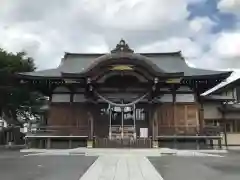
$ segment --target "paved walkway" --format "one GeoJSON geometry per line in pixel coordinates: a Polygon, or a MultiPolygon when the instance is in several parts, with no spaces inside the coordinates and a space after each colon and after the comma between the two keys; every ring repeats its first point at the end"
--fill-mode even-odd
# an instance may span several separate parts
{"type": "Polygon", "coordinates": [[[126,155],[112,155],[108,156],[100,156],[86,172],[80,179],[81,180],[163,180],[163,179],[160,174],[156,171],[154,167],[149,161],[146,157],[142,156],[126,155]]]}
{"type": "Polygon", "coordinates": [[[84,174],[79,180],[164,180],[159,173],[152,164],[147,157],[154,157],[154,159],[161,156],[165,154],[172,154],[175,156],[199,156],[203,157],[205,156],[224,157],[217,154],[211,154],[190,150],[159,149],[95,149],[79,148],[74,149],[56,150],[53,149],[49,150],[27,150],[21,151],[26,153],[31,152],[30,154],[25,154],[24,156],[60,156],[74,156],[95,157],[99,158],[88,168],[84,174]]]}
{"type": "Polygon", "coordinates": [[[94,148],[90,149],[86,148],[77,148],[75,149],[22,149],[21,152],[27,153],[31,153],[30,156],[39,155],[81,155],[85,154],[87,156],[94,156],[115,155],[138,155],[150,157],[151,156],[159,156],[169,154],[167,155],[186,156],[217,156],[222,157],[218,154],[225,154],[229,151],[223,150],[181,150],[164,148],[154,149],[116,149],[108,149],[94,148]]]}

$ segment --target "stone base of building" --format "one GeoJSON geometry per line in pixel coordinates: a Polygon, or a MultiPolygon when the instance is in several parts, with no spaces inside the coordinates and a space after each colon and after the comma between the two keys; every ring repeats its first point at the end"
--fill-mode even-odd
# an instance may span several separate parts
{"type": "Polygon", "coordinates": [[[223,141],[221,136],[212,136],[214,137],[206,136],[158,136],[156,140],[153,141],[152,138],[123,139],[119,139],[99,138],[90,139],[86,136],[26,136],[26,144],[28,148],[51,149],[69,149],[81,147],[94,148],[160,148],[183,149],[222,149],[222,143],[223,141]]]}
{"type": "Polygon", "coordinates": [[[26,139],[26,144],[28,148],[32,148],[47,149],[69,149],[81,147],[87,147],[87,145],[88,137],[86,136],[27,136],[26,139]]]}
{"type": "Polygon", "coordinates": [[[158,147],[164,148],[179,149],[190,149],[194,150],[201,149],[222,149],[222,143],[223,141],[222,136],[158,136],[157,139],[158,143],[158,147]]]}

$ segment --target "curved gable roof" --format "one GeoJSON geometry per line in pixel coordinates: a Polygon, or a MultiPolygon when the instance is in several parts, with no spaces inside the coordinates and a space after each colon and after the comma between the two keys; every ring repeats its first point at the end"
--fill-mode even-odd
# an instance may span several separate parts
{"type": "Polygon", "coordinates": [[[152,68],[155,72],[174,73],[179,73],[183,72],[185,78],[191,77],[196,78],[217,76],[221,76],[228,77],[232,72],[221,71],[217,71],[207,70],[189,67],[182,56],[180,51],[176,52],[158,53],[134,53],[133,50],[129,49],[128,45],[124,42],[123,46],[118,44],[116,48],[109,54],[86,54],[70,53],[66,53],[59,67],[55,69],[34,72],[28,73],[21,73],[21,75],[28,76],[44,78],[45,77],[54,78],[62,76],[62,73],[77,74],[84,74],[92,68],[96,67],[99,63],[109,61],[117,61],[121,64],[121,58],[125,58],[124,57],[132,59],[135,64],[138,61],[152,68]]]}

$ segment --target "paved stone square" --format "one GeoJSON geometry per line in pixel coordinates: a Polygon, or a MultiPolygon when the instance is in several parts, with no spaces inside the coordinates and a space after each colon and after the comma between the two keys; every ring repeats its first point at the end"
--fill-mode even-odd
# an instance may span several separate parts
{"type": "Polygon", "coordinates": [[[162,180],[162,179],[161,175],[157,172],[153,166],[146,157],[142,156],[126,155],[112,155],[108,156],[102,156],[98,158],[95,162],[83,176],[80,180],[100,180],[98,179],[105,180],[147,180],[145,179],[154,180],[162,180]]]}
{"type": "Polygon", "coordinates": [[[240,180],[240,152],[230,152],[226,154],[221,154],[221,156],[211,156],[202,154],[199,156],[195,153],[191,153],[187,154],[185,150],[174,155],[161,155],[155,150],[128,150],[124,149],[106,150],[104,154],[104,149],[96,150],[92,149],[86,153],[84,149],[80,149],[76,150],[56,150],[37,152],[0,151],[0,179],[7,180],[90,180],[163,180],[211,180],[215,179],[222,180],[240,180]]]}
{"type": "Polygon", "coordinates": [[[149,159],[164,179],[165,180],[240,180],[240,153],[234,153],[230,152],[229,154],[225,154],[224,157],[190,157],[171,156],[153,157],[149,157],[149,159]]]}
{"type": "Polygon", "coordinates": [[[13,152],[4,152],[0,151],[0,180],[78,180],[92,164],[98,157],[89,157],[80,155],[76,156],[55,155],[53,156],[23,156],[27,153],[13,152]]]}

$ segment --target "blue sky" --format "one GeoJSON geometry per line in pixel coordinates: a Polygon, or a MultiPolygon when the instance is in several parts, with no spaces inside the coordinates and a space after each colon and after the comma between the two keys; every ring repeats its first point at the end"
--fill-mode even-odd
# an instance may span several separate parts
{"type": "Polygon", "coordinates": [[[229,30],[234,29],[236,25],[237,19],[235,15],[230,13],[224,13],[218,10],[217,5],[218,4],[220,0],[207,0],[204,2],[200,2],[195,4],[190,4],[188,7],[191,13],[189,19],[192,19],[198,16],[203,17],[208,17],[213,21],[217,23],[215,27],[212,29],[213,33],[217,33],[223,30],[229,30]]]}

